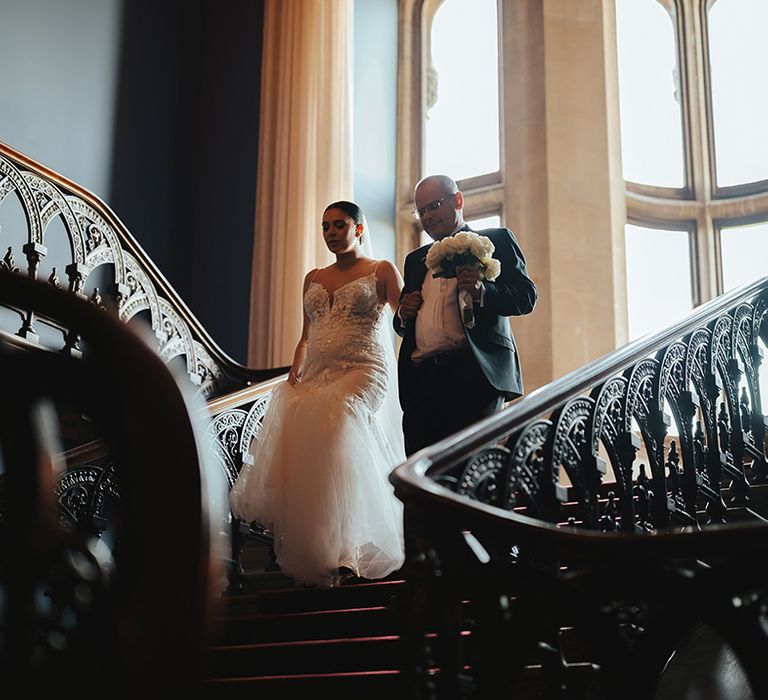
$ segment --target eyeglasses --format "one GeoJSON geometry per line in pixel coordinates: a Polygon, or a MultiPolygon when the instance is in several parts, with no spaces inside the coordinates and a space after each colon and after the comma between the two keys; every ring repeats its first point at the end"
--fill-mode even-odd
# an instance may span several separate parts
{"type": "Polygon", "coordinates": [[[415,209],[411,211],[412,216],[417,219],[421,219],[425,213],[435,211],[441,207],[444,202],[454,196],[454,194],[435,200],[427,204],[423,207],[415,209]]]}

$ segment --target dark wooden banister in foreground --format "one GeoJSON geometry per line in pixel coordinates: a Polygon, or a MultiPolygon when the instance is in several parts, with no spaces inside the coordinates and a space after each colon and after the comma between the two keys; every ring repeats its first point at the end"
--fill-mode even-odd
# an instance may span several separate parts
{"type": "Polygon", "coordinates": [[[768,694],[768,674],[764,670],[768,640],[747,590],[763,601],[768,591],[768,506],[764,419],[758,373],[768,329],[768,277],[718,297],[668,329],[633,342],[529,394],[497,414],[418,453],[394,470],[390,478],[405,506],[407,558],[415,600],[437,608],[445,624],[434,639],[420,627],[425,615],[415,601],[411,613],[411,652],[407,666],[414,698],[497,697],[514,692],[532,662],[549,669],[546,681],[577,698],[587,685],[599,697],[648,698],[678,643],[695,626],[703,622],[716,628],[737,654],[757,698],[768,694]],[[578,632],[589,651],[587,661],[571,662],[561,644],[564,629],[578,632]],[[617,633],[638,608],[630,645],[617,633]],[[472,600],[468,619],[459,601],[472,600]],[[469,637],[460,633],[463,625],[471,628],[469,637]],[[679,433],[667,431],[673,420],[679,433]]]}
{"type": "Polygon", "coordinates": [[[0,428],[5,505],[0,522],[0,688],[10,694],[28,697],[164,697],[195,692],[204,678],[213,629],[214,597],[220,590],[224,574],[216,522],[216,469],[202,448],[201,423],[196,419],[193,388],[179,382],[155,351],[127,326],[74,295],[12,273],[0,272],[0,302],[21,305],[78,330],[84,345],[84,354],[9,352],[0,342],[0,360],[4,373],[0,428]],[[48,420],[38,407],[48,405],[53,416],[62,406],[76,408],[98,427],[117,466],[120,497],[112,501],[109,522],[100,529],[90,522],[66,522],[58,511],[54,488],[61,464],[57,464],[55,420],[48,420]]]}

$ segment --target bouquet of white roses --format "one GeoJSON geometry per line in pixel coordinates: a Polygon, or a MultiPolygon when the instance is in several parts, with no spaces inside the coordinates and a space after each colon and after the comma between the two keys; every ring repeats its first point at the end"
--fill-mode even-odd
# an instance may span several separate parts
{"type": "MultiPolygon", "coordinates": [[[[428,251],[425,262],[433,277],[455,278],[459,267],[472,267],[478,270],[480,278],[491,281],[497,278],[501,270],[500,261],[492,257],[495,247],[488,237],[469,231],[460,231],[454,235],[446,237],[434,243],[428,251]]],[[[473,300],[468,290],[463,290],[459,298],[459,302],[462,320],[467,327],[474,327],[473,300]]]]}

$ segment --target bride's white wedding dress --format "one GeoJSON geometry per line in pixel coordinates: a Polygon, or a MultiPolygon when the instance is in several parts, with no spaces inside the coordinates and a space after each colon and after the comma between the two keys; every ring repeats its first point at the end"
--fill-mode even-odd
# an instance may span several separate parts
{"type": "Polygon", "coordinates": [[[229,494],[234,514],[247,521],[257,520],[272,530],[277,561],[283,571],[300,583],[331,585],[338,583],[338,567],[347,567],[363,578],[382,578],[402,566],[404,555],[402,505],[387,478],[392,469],[405,460],[400,427],[386,411],[395,378],[392,348],[385,348],[386,336],[382,331],[384,315],[374,272],[343,285],[331,296],[324,285],[311,281],[304,298],[304,307],[311,321],[303,375],[295,387],[283,382],[274,391],[252,452],[254,464],[244,466],[229,494]]]}

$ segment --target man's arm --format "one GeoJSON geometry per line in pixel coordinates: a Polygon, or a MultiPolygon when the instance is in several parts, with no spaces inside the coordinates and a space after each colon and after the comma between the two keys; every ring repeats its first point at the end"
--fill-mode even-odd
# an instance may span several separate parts
{"type": "Polygon", "coordinates": [[[404,283],[402,291],[400,295],[400,304],[397,310],[393,316],[393,326],[396,333],[401,336],[405,335],[405,330],[408,323],[414,319],[423,301],[420,289],[413,289],[408,285],[413,283],[414,276],[412,268],[414,264],[419,264],[418,257],[413,251],[406,257],[404,267],[404,283]]]}
{"type": "MultiPolygon", "coordinates": [[[[400,295],[399,303],[402,304],[404,295],[409,291],[407,286],[408,280],[412,277],[408,274],[409,266],[409,262],[411,255],[409,254],[406,258],[404,264],[404,269],[403,273],[404,283],[400,295]]],[[[395,331],[398,335],[403,336],[405,332],[405,324],[400,317],[399,310],[399,306],[398,309],[393,315],[393,326],[395,331]]]]}

